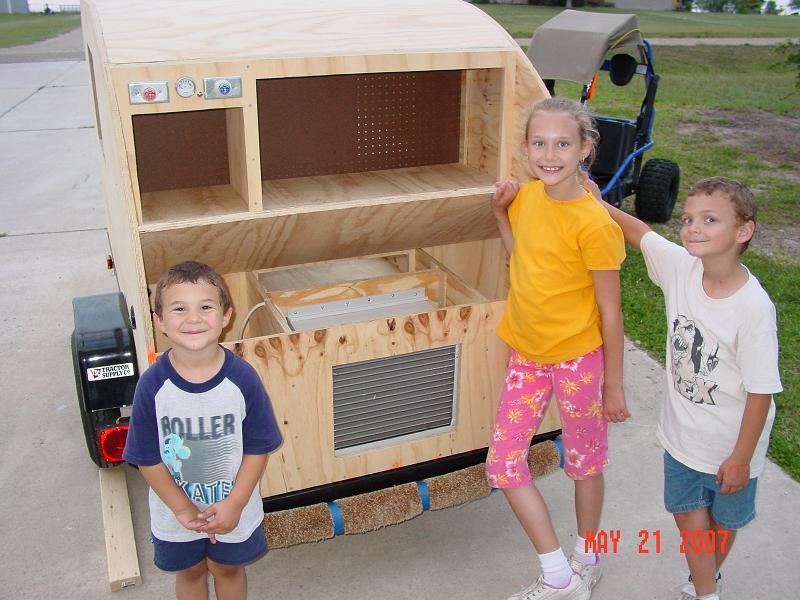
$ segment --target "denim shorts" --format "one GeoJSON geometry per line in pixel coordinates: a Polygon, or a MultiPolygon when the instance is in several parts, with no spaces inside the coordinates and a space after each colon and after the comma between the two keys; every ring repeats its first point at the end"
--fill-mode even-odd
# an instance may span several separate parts
{"type": "Polygon", "coordinates": [[[151,536],[154,547],[154,563],[159,569],[170,572],[182,571],[194,566],[207,558],[219,564],[226,565],[243,565],[252,562],[263,555],[267,550],[265,535],[262,527],[257,527],[249,539],[238,543],[227,543],[218,541],[213,544],[206,538],[185,542],[171,542],[159,540],[156,536],[151,536]]]}
{"type": "Polygon", "coordinates": [[[702,473],[694,470],[674,459],[666,450],[664,456],[664,502],[666,510],[671,513],[689,512],[702,508],[709,508],[712,517],[721,527],[731,530],[737,530],[751,521],[755,516],[755,500],[757,484],[757,478],[752,478],[744,488],[734,494],[724,494],[720,493],[715,474],[702,473]]]}

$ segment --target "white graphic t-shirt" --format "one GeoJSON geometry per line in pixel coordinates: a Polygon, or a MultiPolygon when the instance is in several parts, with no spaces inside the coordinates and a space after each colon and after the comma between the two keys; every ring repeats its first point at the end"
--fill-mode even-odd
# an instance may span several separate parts
{"type": "MultiPolygon", "coordinates": [[[[697,471],[715,474],[735,446],[748,393],[773,394],[782,391],[778,367],[778,349],[775,306],[757,280],[748,270],[748,281],[730,297],[717,299],[707,296],[702,285],[703,263],[681,247],[653,232],[647,232],[640,242],[650,278],[662,289],[665,297],[668,332],[667,341],[667,397],[662,408],[657,434],[665,449],[677,460],[697,471]]],[[[763,469],[775,411],[774,401],[750,464],[751,477],[757,477],[763,469]]]]}

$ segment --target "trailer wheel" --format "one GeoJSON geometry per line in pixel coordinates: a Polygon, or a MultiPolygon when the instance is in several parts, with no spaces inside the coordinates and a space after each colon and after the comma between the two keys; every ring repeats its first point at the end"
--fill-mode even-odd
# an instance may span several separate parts
{"type": "Polygon", "coordinates": [[[680,180],[680,171],[678,165],[672,161],[664,159],[650,159],[644,166],[640,175],[635,202],[635,213],[642,220],[661,223],[666,222],[670,219],[676,202],[680,180]]]}

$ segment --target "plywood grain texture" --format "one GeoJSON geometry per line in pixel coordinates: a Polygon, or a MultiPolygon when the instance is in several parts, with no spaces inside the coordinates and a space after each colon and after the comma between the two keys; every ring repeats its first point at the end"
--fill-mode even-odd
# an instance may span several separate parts
{"type": "Polygon", "coordinates": [[[135,587],[142,583],[135,543],[126,479],[125,466],[99,470],[101,500],[106,547],[108,574],[111,591],[115,591],[135,587]]]}
{"type": "Polygon", "coordinates": [[[417,201],[402,200],[377,204],[274,215],[266,212],[240,219],[198,224],[192,221],[171,228],[167,226],[142,228],[140,234],[142,251],[147,268],[147,279],[153,283],[172,264],[201,256],[222,273],[259,270],[272,267],[373,254],[384,251],[396,251],[419,247],[485,239],[496,236],[496,227],[487,198],[487,191],[454,198],[448,197],[417,201]]]}
{"type": "Polygon", "coordinates": [[[507,348],[494,333],[503,311],[504,302],[465,305],[405,317],[379,320],[243,341],[231,346],[256,368],[265,383],[285,436],[284,444],[270,460],[262,484],[262,494],[272,495],[386,470],[481,448],[488,444],[497,396],[508,355],[507,348]],[[454,344],[461,344],[456,425],[452,431],[394,443],[360,452],[334,455],[331,369],[334,365],[366,360],[381,356],[390,356],[454,344]]]}

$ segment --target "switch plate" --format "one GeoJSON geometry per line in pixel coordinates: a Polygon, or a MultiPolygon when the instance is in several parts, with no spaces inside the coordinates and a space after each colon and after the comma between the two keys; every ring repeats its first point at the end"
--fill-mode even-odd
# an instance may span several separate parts
{"type": "Polygon", "coordinates": [[[169,101],[169,90],[167,81],[145,81],[141,82],[129,82],[129,101],[131,105],[144,104],[164,103],[169,101]]]}
{"type": "Polygon", "coordinates": [[[203,79],[204,87],[204,94],[206,99],[214,99],[237,98],[242,97],[242,85],[240,76],[230,76],[228,77],[207,77],[203,79]]]}

